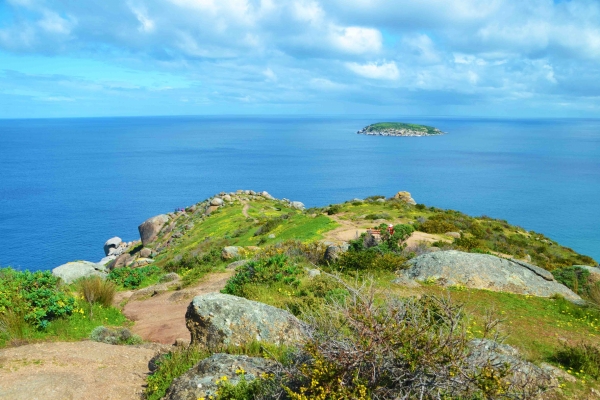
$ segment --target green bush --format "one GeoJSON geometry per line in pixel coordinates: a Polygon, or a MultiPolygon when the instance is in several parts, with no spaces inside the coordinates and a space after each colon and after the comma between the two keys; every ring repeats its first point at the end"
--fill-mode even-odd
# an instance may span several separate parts
{"type": "Polygon", "coordinates": [[[332,205],[327,208],[327,213],[328,215],[332,215],[336,214],[340,212],[342,208],[341,205],[337,204],[336,205],[332,205]]]}
{"type": "Polygon", "coordinates": [[[569,288],[579,295],[586,296],[590,296],[591,286],[589,279],[591,273],[586,269],[574,266],[556,269],[551,272],[555,279],[569,288]]]}
{"type": "Polygon", "coordinates": [[[600,378],[600,349],[594,345],[583,343],[572,346],[567,344],[554,355],[553,360],[576,374],[583,373],[595,379],[600,378]]]}
{"type": "Polygon", "coordinates": [[[268,285],[272,283],[282,283],[296,288],[300,283],[299,277],[304,274],[302,268],[294,264],[288,263],[288,255],[280,254],[268,258],[251,261],[242,266],[238,267],[234,276],[229,279],[222,293],[244,297],[248,295],[245,290],[245,285],[254,284],[268,285]]]}
{"type": "Polygon", "coordinates": [[[24,321],[40,329],[46,328],[51,320],[71,314],[76,306],[76,299],[59,286],[59,278],[53,276],[50,271],[24,272],[16,271],[10,268],[2,268],[0,272],[0,316],[11,314],[15,316],[22,316],[24,321]]]}
{"type": "Polygon", "coordinates": [[[130,289],[135,289],[141,286],[144,281],[151,277],[160,273],[161,269],[156,266],[150,265],[145,267],[135,268],[126,267],[114,269],[108,275],[107,279],[122,287],[130,289]]]}
{"type": "Polygon", "coordinates": [[[343,272],[361,271],[368,270],[383,270],[394,271],[402,268],[407,260],[403,255],[392,252],[386,252],[376,247],[364,250],[358,250],[352,249],[340,255],[333,267],[343,272]]]}
{"type": "Polygon", "coordinates": [[[461,235],[461,237],[455,239],[453,243],[458,249],[463,250],[469,252],[481,247],[481,241],[475,237],[471,236],[461,235]]]}
{"type": "Polygon", "coordinates": [[[391,219],[391,215],[385,212],[380,212],[382,213],[374,213],[366,215],[365,218],[367,220],[376,220],[380,219],[387,220],[391,219]]]}

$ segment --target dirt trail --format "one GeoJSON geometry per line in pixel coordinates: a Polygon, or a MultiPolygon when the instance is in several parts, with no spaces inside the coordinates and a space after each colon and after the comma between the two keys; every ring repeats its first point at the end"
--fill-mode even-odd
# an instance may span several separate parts
{"type": "MultiPolygon", "coordinates": [[[[228,271],[221,273],[211,273],[195,286],[181,290],[163,292],[146,299],[129,300],[123,310],[124,315],[135,322],[131,330],[142,337],[146,341],[150,341],[165,344],[173,344],[175,340],[180,338],[189,341],[190,335],[185,324],[185,314],[191,299],[195,296],[212,292],[217,292],[224,288],[226,283],[234,271],[228,271]]],[[[134,292],[127,292],[124,296],[130,295],[134,292]]],[[[122,302],[122,297],[115,302],[122,302]]]]}
{"type": "Polygon", "coordinates": [[[252,218],[254,222],[258,222],[258,220],[252,217],[248,214],[248,211],[250,207],[250,204],[246,202],[241,202],[244,204],[242,210],[242,214],[247,218],[252,218]]]}
{"type": "Polygon", "coordinates": [[[80,342],[47,342],[0,350],[0,399],[25,400],[42,399],[46,400],[83,399],[139,399],[142,392],[148,370],[148,362],[157,351],[151,348],[112,345],[88,341],[80,342]]]}

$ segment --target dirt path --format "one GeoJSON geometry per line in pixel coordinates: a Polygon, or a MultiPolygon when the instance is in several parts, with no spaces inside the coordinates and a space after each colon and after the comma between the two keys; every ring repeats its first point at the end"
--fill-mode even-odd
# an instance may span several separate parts
{"type": "Polygon", "coordinates": [[[139,335],[145,340],[165,344],[173,344],[175,340],[180,338],[189,341],[190,335],[185,324],[185,314],[192,297],[202,294],[220,291],[234,271],[228,271],[223,273],[211,273],[195,286],[181,290],[173,291],[166,291],[145,299],[129,300],[123,310],[124,316],[136,322],[130,330],[139,335]]]}
{"type": "Polygon", "coordinates": [[[25,400],[42,399],[46,400],[85,399],[139,399],[142,392],[148,370],[148,362],[157,350],[150,348],[111,345],[88,341],[80,342],[47,342],[0,350],[0,399],[25,400]]]}
{"type": "Polygon", "coordinates": [[[246,202],[242,202],[244,205],[242,209],[242,214],[247,218],[252,218],[254,222],[258,222],[258,220],[252,217],[248,214],[248,211],[250,207],[250,204],[246,202]]]}

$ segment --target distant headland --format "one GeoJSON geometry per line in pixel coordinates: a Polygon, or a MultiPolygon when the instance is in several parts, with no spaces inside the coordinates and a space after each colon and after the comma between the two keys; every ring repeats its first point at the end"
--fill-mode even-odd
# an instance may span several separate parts
{"type": "Polygon", "coordinates": [[[413,137],[418,136],[429,136],[440,135],[446,133],[434,127],[423,125],[405,123],[395,122],[383,122],[370,125],[357,132],[357,134],[384,136],[409,136],[413,137]]]}

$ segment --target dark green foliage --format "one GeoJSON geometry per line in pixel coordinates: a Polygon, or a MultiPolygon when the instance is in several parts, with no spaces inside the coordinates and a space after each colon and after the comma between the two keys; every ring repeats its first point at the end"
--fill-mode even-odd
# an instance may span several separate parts
{"type": "Polygon", "coordinates": [[[559,268],[552,271],[554,278],[559,282],[563,284],[581,296],[589,296],[591,288],[591,284],[589,280],[590,272],[586,269],[574,266],[569,267],[559,268]]]}
{"type": "Polygon", "coordinates": [[[342,208],[341,205],[337,204],[336,205],[332,205],[327,208],[327,213],[328,215],[332,215],[336,214],[340,212],[342,208]]]}
{"type": "Polygon", "coordinates": [[[251,261],[242,266],[238,267],[235,274],[227,283],[222,292],[228,294],[246,297],[245,286],[249,284],[258,284],[267,285],[273,283],[283,283],[292,287],[297,287],[300,282],[298,278],[304,274],[303,270],[299,266],[289,263],[287,255],[279,254],[266,259],[262,259],[255,261],[251,261]]]}
{"type": "Polygon", "coordinates": [[[466,251],[471,252],[481,247],[481,241],[475,237],[471,236],[461,235],[461,237],[455,239],[453,243],[458,249],[466,251]]]}
{"type": "Polygon", "coordinates": [[[9,313],[23,316],[26,322],[40,329],[46,328],[51,320],[70,314],[74,311],[76,304],[75,298],[63,290],[59,285],[59,278],[53,276],[50,271],[24,272],[16,271],[10,268],[2,268],[0,272],[0,316],[9,313]]]}
{"type": "Polygon", "coordinates": [[[189,253],[185,253],[179,260],[172,260],[167,263],[164,268],[166,272],[177,272],[177,273],[194,269],[206,270],[206,272],[210,271],[211,266],[215,265],[221,261],[221,252],[217,247],[212,247],[206,252],[195,256],[189,253]]]}
{"type": "Polygon", "coordinates": [[[279,398],[271,395],[278,393],[280,388],[277,382],[271,377],[254,379],[247,381],[243,375],[239,381],[235,386],[228,382],[221,383],[217,391],[217,400],[235,400],[262,399],[279,398]]]}
{"type": "Polygon", "coordinates": [[[403,255],[389,251],[385,251],[378,247],[372,247],[374,248],[360,250],[352,249],[340,255],[337,261],[333,266],[337,270],[350,272],[354,271],[375,270],[385,270],[394,271],[403,268],[407,260],[403,255]]]}
{"type": "Polygon", "coordinates": [[[426,206],[423,204],[419,204],[421,203],[415,205],[415,207],[416,209],[421,211],[426,209],[426,206]]]}
{"type": "Polygon", "coordinates": [[[283,220],[279,217],[275,218],[272,218],[267,220],[258,228],[254,234],[254,236],[257,236],[265,234],[271,231],[277,227],[282,221],[283,220]]]}
{"type": "Polygon", "coordinates": [[[144,280],[152,276],[160,273],[161,269],[153,265],[145,266],[144,267],[136,268],[125,267],[114,269],[110,272],[107,279],[111,280],[116,284],[125,288],[132,289],[139,288],[144,280]]]}
{"type": "Polygon", "coordinates": [[[369,220],[373,220],[382,219],[386,220],[391,218],[390,214],[383,212],[381,213],[375,213],[369,214],[365,216],[365,219],[369,220]]]}
{"type": "Polygon", "coordinates": [[[364,199],[366,200],[377,201],[375,200],[381,199],[385,199],[385,196],[379,195],[373,195],[375,196],[370,196],[364,199]]]}
{"type": "Polygon", "coordinates": [[[583,373],[595,379],[600,378],[600,349],[592,344],[581,343],[573,346],[569,345],[566,345],[560,350],[556,354],[552,359],[569,370],[573,370],[576,374],[583,373]]]}

